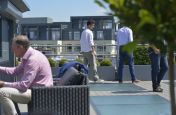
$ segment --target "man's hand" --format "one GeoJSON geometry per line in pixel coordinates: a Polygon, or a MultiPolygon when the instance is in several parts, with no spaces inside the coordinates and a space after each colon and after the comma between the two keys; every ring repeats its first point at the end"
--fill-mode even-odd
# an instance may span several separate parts
{"type": "Polygon", "coordinates": [[[92,54],[96,56],[96,53],[95,46],[92,46],[92,54]]]}
{"type": "Polygon", "coordinates": [[[92,54],[96,56],[96,51],[91,52],[94,53],[92,54]]]}
{"type": "Polygon", "coordinates": [[[160,49],[158,48],[153,44],[149,44],[150,47],[154,50],[155,54],[159,54],[160,53],[160,49]]]}
{"type": "Polygon", "coordinates": [[[1,89],[4,85],[4,81],[0,81],[0,87],[1,89]]]}
{"type": "Polygon", "coordinates": [[[160,53],[160,49],[156,49],[158,48],[154,49],[154,51],[157,55],[158,54],[160,53]]]}

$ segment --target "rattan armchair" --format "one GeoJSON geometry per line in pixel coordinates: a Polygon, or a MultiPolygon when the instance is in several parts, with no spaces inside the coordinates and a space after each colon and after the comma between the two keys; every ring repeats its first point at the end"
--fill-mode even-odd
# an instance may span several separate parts
{"type": "Polygon", "coordinates": [[[72,86],[56,86],[45,88],[47,87],[40,87],[32,88],[32,99],[30,103],[28,105],[28,114],[31,115],[89,115],[89,87],[86,85],[77,85],[72,86]]]}
{"type": "Polygon", "coordinates": [[[35,87],[31,89],[32,91],[32,98],[29,104],[28,105],[28,114],[31,115],[89,115],[89,86],[85,84],[87,84],[87,78],[86,76],[83,80],[81,85],[75,85],[61,86],[57,86],[57,82],[55,80],[55,86],[51,87],[35,87]]]}

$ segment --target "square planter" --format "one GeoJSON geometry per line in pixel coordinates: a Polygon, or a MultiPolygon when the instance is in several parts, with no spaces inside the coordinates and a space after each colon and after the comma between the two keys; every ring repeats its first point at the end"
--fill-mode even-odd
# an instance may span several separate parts
{"type": "Polygon", "coordinates": [[[115,74],[116,72],[114,67],[112,66],[100,66],[96,69],[98,70],[98,74],[100,77],[100,78],[105,80],[106,81],[114,81],[115,79],[115,74]]]}

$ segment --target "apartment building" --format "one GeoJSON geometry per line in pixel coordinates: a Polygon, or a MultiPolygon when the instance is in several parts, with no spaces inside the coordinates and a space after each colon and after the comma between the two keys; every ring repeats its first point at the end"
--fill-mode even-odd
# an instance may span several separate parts
{"type": "MultiPolygon", "coordinates": [[[[100,54],[114,54],[115,52],[115,47],[110,45],[115,45],[115,35],[116,25],[113,16],[71,16],[70,18],[70,22],[53,22],[51,18],[46,17],[34,18],[23,18],[20,22],[21,33],[26,34],[32,42],[33,45],[37,47],[39,45],[40,45],[39,49],[46,53],[53,54],[74,54],[79,54],[80,52],[80,45],[79,41],[81,36],[82,31],[86,28],[87,21],[90,19],[94,19],[96,21],[96,25],[93,31],[94,35],[95,44],[97,45],[97,53],[100,54]],[[49,48],[50,45],[56,46],[58,47],[55,47],[49,48]],[[43,49],[42,45],[45,46],[45,49],[43,49]],[[48,47],[46,49],[46,44],[48,47]]],[[[103,55],[99,55],[100,58],[103,55]]]]}

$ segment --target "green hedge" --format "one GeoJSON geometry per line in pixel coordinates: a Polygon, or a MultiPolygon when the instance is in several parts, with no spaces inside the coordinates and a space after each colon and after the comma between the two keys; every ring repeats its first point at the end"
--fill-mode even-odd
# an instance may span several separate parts
{"type": "Polygon", "coordinates": [[[51,67],[56,67],[57,66],[57,62],[53,59],[52,58],[48,58],[48,60],[50,64],[51,67]]]}
{"type": "Polygon", "coordinates": [[[112,61],[109,59],[106,58],[104,59],[100,62],[100,66],[112,66],[112,61]]]}
{"type": "Polygon", "coordinates": [[[146,46],[137,46],[134,51],[133,54],[134,52],[134,61],[135,65],[146,65],[151,64],[148,53],[147,48],[146,46]]]}
{"type": "Polygon", "coordinates": [[[82,65],[84,63],[82,59],[78,58],[76,58],[75,61],[80,62],[82,65]]]}
{"type": "Polygon", "coordinates": [[[62,58],[59,62],[59,67],[61,67],[66,63],[68,62],[68,59],[64,58],[62,58]]]}
{"type": "Polygon", "coordinates": [[[49,62],[51,67],[58,67],[59,66],[60,67],[64,65],[64,64],[68,62],[68,59],[64,58],[63,58],[58,62],[53,59],[49,57],[48,60],[49,62]]]}

